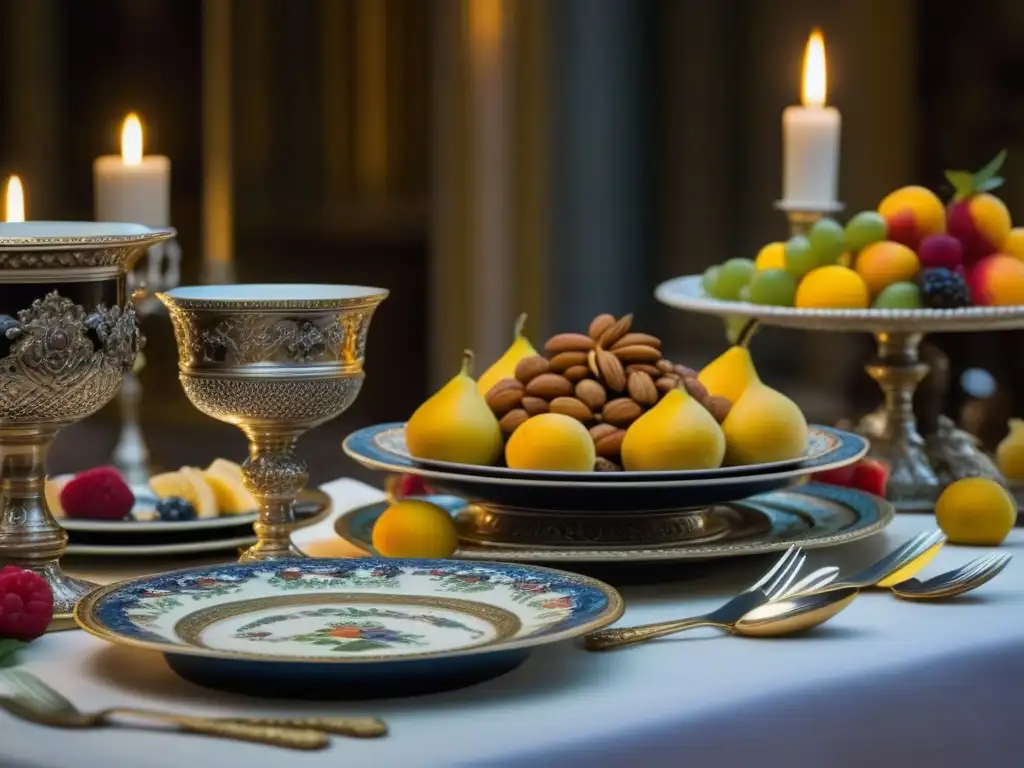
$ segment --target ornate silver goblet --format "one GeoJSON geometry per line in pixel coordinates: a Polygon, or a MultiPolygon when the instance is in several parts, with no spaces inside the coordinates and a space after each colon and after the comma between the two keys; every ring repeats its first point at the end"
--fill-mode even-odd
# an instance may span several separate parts
{"type": "Polygon", "coordinates": [[[284,284],[242,285],[183,287],[156,295],[169,309],[179,354],[179,377],[188,398],[204,414],[239,427],[249,440],[250,455],[243,465],[243,482],[259,503],[259,517],[254,527],[259,542],[241,555],[241,561],[282,559],[304,556],[292,544],[289,536],[294,526],[294,500],[308,479],[305,465],[294,453],[295,442],[302,433],[342,414],[358,396],[364,376],[363,365],[368,331],[374,310],[389,293],[383,289],[357,286],[284,284]]]}
{"type": "Polygon", "coordinates": [[[140,225],[81,222],[30,222],[0,224],[0,488],[3,494],[0,515],[0,565],[11,564],[36,571],[46,579],[54,594],[55,614],[51,629],[73,627],[72,611],[77,600],[95,585],[68,577],[60,569],[59,562],[69,538],[50,513],[45,499],[46,453],[58,430],[95,413],[115,396],[144,341],[126,285],[126,272],[150,246],[174,236],[174,230],[151,230],[140,225]]]}

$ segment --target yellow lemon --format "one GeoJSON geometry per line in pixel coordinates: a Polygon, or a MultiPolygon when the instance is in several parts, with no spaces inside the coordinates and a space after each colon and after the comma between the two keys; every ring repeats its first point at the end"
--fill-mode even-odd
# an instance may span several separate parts
{"type": "Polygon", "coordinates": [[[1015,524],[1017,513],[1016,502],[1006,489],[994,481],[984,478],[965,478],[951,484],[942,492],[935,506],[936,519],[939,526],[946,534],[951,543],[980,546],[997,546],[1004,540],[1015,524]]]}
{"type": "Polygon", "coordinates": [[[785,243],[781,242],[772,242],[761,248],[755,259],[755,266],[758,271],[762,271],[770,269],[785,269],[785,243]]]}
{"type": "Polygon", "coordinates": [[[204,479],[214,493],[220,513],[225,515],[240,514],[254,511],[257,507],[257,501],[245,487],[242,477],[242,471],[241,466],[234,462],[218,458],[203,472],[204,479]]]}
{"type": "Polygon", "coordinates": [[[870,299],[868,287],[863,278],[850,268],[834,265],[830,265],[813,269],[801,281],[796,292],[795,305],[798,308],[847,309],[863,309],[868,307],[870,299]]]}
{"type": "Polygon", "coordinates": [[[458,535],[454,522],[446,510],[436,505],[421,500],[406,500],[388,507],[377,520],[372,530],[372,545],[377,552],[386,557],[399,558],[446,558],[454,553],[458,544],[458,535]]]}

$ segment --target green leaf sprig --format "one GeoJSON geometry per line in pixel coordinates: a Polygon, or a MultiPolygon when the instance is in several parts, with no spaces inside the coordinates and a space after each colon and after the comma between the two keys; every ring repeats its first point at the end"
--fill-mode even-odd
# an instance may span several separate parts
{"type": "Polygon", "coordinates": [[[0,668],[15,666],[17,663],[17,653],[28,644],[18,640],[8,638],[0,639],[0,668]]]}
{"type": "Polygon", "coordinates": [[[945,172],[945,177],[954,188],[953,202],[959,202],[974,194],[991,191],[1000,187],[1004,182],[1004,178],[999,174],[1007,158],[1008,152],[1004,148],[986,165],[981,169],[973,173],[960,170],[949,170],[945,172]]]}

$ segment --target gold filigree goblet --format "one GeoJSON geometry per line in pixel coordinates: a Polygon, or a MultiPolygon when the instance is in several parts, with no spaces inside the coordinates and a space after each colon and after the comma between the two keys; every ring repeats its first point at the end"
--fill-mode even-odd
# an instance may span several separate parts
{"type": "Polygon", "coordinates": [[[174,236],[174,230],[153,230],[134,224],[78,222],[0,223],[0,492],[0,564],[32,569],[44,577],[54,594],[54,618],[49,629],[66,629],[74,626],[72,613],[77,600],[96,585],[66,576],[58,564],[67,547],[68,535],[52,516],[45,499],[46,453],[59,430],[98,411],[115,396],[144,341],[126,285],[126,273],[149,247],[174,236]]]}
{"type": "Polygon", "coordinates": [[[204,414],[239,427],[249,440],[250,455],[243,465],[243,482],[259,503],[259,517],[254,527],[259,542],[242,554],[241,561],[284,559],[304,556],[291,544],[290,535],[294,525],[294,500],[308,480],[305,464],[293,453],[299,435],[342,414],[356,399],[364,379],[363,364],[368,331],[374,310],[389,293],[384,289],[347,285],[256,284],[186,287],[156,294],[169,310],[179,352],[179,377],[188,399],[204,414]]]}

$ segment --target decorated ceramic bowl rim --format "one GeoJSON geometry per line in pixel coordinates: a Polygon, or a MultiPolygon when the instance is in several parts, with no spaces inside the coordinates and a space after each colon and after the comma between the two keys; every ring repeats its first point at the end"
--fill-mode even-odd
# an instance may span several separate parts
{"type": "MultiPolygon", "coordinates": [[[[808,426],[808,445],[801,457],[749,465],[733,465],[701,470],[669,470],[594,472],[551,471],[543,470],[517,470],[502,466],[480,466],[436,460],[426,460],[408,455],[400,454],[377,443],[381,450],[401,458],[410,460],[418,466],[446,472],[508,477],[518,479],[563,480],[571,481],[591,479],[611,483],[647,480],[692,480],[716,477],[722,478],[766,473],[786,469],[795,468],[804,463],[823,460],[843,448],[844,441],[835,428],[812,424],[808,426]],[[811,453],[811,441],[816,438],[828,444],[822,450],[811,453]]],[[[375,440],[381,434],[402,429],[407,422],[392,422],[374,426],[372,435],[375,440]]]]}
{"type": "Polygon", "coordinates": [[[113,248],[125,246],[148,246],[174,237],[177,231],[172,228],[151,228],[138,224],[106,222],[60,221],[0,222],[0,250],[30,251],[35,250],[86,250],[100,248],[113,248]]]}
{"type": "Polygon", "coordinates": [[[870,445],[867,439],[843,430],[831,429],[843,442],[835,452],[842,452],[847,445],[855,446],[848,456],[825,462],[810,460],[788,470],[677,479],[654,477],[642,480],[612,482],[582,479],[590,473],[580,473],[580,478],[563,479],[515,478],[503,475],[467,474],[430,469],[393,455],[396,461],[383,461],[356,451],[352,444],[354,440],[364,439],[374,430],[388,425],[377,425],[352,432],[343,440],[342,449],[347,455],[364,466],[386,472],[475,484],[515,486],[601,489],[617,491],[624,488],[688,488],[732,484],[762,483],[806,476],[836,469],[855,463],[868,453],[870,445]]]}
{"type": "MultiPolygon", "coordinates": [[[[551,644],[575,638],[603,628],[617,621],[624,613],[625,603],[619,592],[605,582],[576,573],[527,563],[506,563],[495,561],[474,561],[450,559],[391,559],[379,558],[310,558],[274,561],[270,563],[226,563],[180,569],[126,579],[101,586],[80,599],[73,610],[77,625],[94,636],[112,643],[156,651],[166,654],[196,656],[211,659],[287,664],[370,664],[412,662],[504,652],[551,644]],[[553,574],[561,580],[592,588],[605,596],[606,606],[599,616],[581,625],[549,634],[533,635],[515,640],[419,655],[415,658],[392,657],[380,658],[280,658],[254,653],[220,651],[190,646],[178,646],[167,642],[130,638],[108,628],[93,615],[93,610],[101,600],[117,590],[133,586],[150,579],[180,576],[236,566],[251,567],[270,564],[281,567],[328,563],[335,561],[351,564],[355,560],[391,562],[399,566],[416,563],[428,567],[452,567],[508,569],[527,569],[543,574],[553,574]]],[[[475,598],[480,603],[482,595],[475,598]]]]}
{"type": "Polygon", "coordinates": [[[374,306],[390,295],[387,289],[369,286],[319,283],[238,283],[240,284],[182,286],[157,294],[161,300],[173,307],[198,310],[209,309],[339,309],[374,306]]]}

